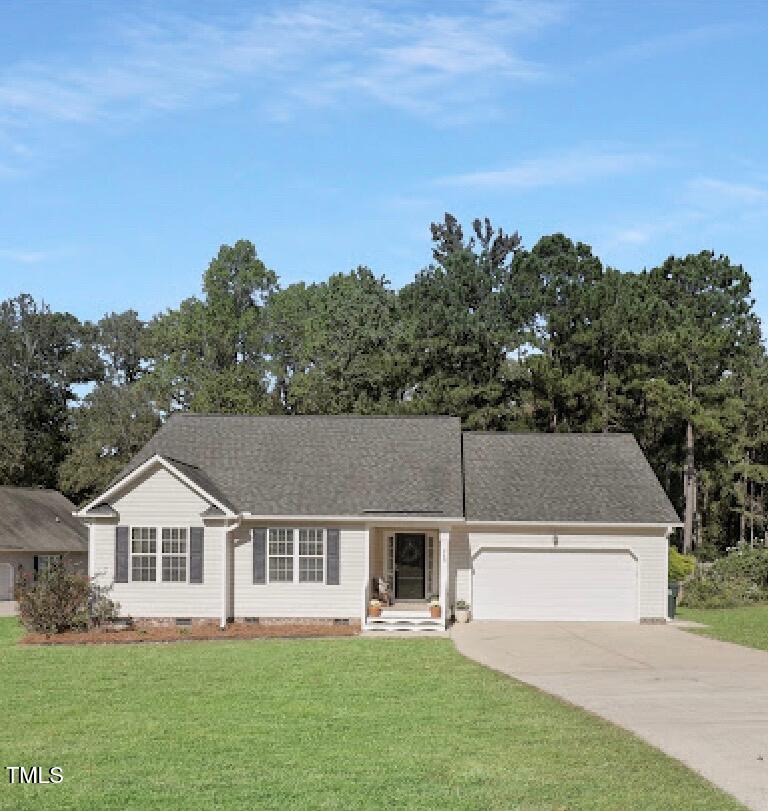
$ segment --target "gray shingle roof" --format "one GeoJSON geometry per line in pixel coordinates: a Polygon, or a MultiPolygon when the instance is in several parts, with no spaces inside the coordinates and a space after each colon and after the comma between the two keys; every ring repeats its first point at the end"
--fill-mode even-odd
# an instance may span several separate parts
{"type": "Polygon", "coordinates": [[[460,420],[448,417],[258,416],[174,414],[120,475],[124,476],[156,453],[168,459],[208,492],[236,510],[268,515],[361,515],[365,513],[429,514],[454,518],[462,515],[461,445],[460,420]]]}
{"type": "Polygon", "coordinates": [[[679,519],[632,434],[564,434],[476,433],[468,432],[463,435],[466,516],[468,520],[627,523],[678,523],[679,519]]]}
{"type": "Polygon", "coordinates": [[[0,486],[0,550],[19,550],[46,553],[73,552],[87,552],[87,530],[80,520],[72,516],[74,505],[62,494],[53,490],[34,488],[0,486]]]}

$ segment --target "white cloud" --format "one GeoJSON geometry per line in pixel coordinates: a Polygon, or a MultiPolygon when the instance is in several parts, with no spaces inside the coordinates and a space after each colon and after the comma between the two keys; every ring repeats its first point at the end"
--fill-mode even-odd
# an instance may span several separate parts
{"type": "Polygon", "coordinates": [[[525,160],[511,166],[494,170],[469,172],[441,178],[438,182],[447,185],[493,189],[526,189],[582,183],[591,180],[630,173],[654,166],[658,161],[654,156],[645,153],[612,149],[599,149],[593,147],[572,149],[567,151],[525,160]]]}
{"type": "Polygon", "coordinates": [[[710,47],[718,41],[732,39],[740,35],[754,33],[756,27],[752,24],[736,21],[706,24],[653,36],[590,55],[584,62],[585,67],[605,68],[614,65],[628,62],[654,59],[669,53],[680,54],[692,49],[710,47]]]}
{"type": "Polygon", "coordinates": [[[22,143],[25,131],[44,132],[50,124],[79,125],[123,119],[185,107],[243,100],[285,117],[309,105],[347,105],[355,97],[422,115],[441,110],[447,114],[468,103],[491,97],[509,82],[531,81],[543,75],[543,68],[522,58],[518,49],[531,34],[562,19],[561,6],[553,2],[486,3],[450,13],[427,4],[419,15],[392,4],[363,4],[338,0],[332,2],[282,5],[273,10],[207,18],[164,15],[123,18],[108,33],[101,49],[76,57],[72,53],[52,55],[49,61],[11,64],[0,71],[0,151],[10,153],[3,143],[22,143]]]}
{"type": "Polygon", "coordinates": [[[16,264],[31,265],[38,264],[48,260],[54,256],[54,252],[39,250],[9,249],[0,249],[0,259],[4,259],[16,264]]]}
{"type": "Polygon", "coordinates": [[[768,189],[756,185],[722,180],[708,177],[700,177],[689,182],[686,187],[686,195],[693,202],[706,203],[747,205],[768,203],[768,189]]]}

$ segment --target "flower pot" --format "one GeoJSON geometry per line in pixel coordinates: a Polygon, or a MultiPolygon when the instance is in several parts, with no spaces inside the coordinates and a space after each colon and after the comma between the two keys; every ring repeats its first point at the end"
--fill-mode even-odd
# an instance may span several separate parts
{"type": "Polygon", "coordinates": [[[373,617],[377,617],[381,616],[381,606],[369,606],[369,616],[373,617]]]}
{"type": "Polygon", "coordinates": [[[431,618],[435,619],[439,619],[441,615],[441,608],[438,604],[434,606],[430,606],[430,614],[431,618]]]}
{"type": "Polygon", "coordinates": [[[455,609],[456,622],[461,623],[465,623],[469,622],[470,617],[470,613],[469,609],[455,609]]]}

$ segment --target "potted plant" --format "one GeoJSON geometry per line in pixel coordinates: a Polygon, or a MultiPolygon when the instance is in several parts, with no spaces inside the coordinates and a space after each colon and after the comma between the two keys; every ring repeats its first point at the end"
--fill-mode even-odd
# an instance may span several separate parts
{"type": "Polygon", "coordinates": [[[465,623],[469,622],[470,616],[470,606],[465,600],[458,600],[455,606],[455,611],[456,621],[460,623],[465,623]]]}
{"type": "Polygon", "coordinates": [[[439,619],[441,615],[441,605],[439,599],[432,599],[429,604],[430,614],[431,618],[435,619],[439,619]]]}
{"type": "Polygon", "coordinates": [[[369,603],[369,616],[374,617],[379,617],[381,614],[382,606],[382,602],[377,599],[372,599],[369,603]]]}

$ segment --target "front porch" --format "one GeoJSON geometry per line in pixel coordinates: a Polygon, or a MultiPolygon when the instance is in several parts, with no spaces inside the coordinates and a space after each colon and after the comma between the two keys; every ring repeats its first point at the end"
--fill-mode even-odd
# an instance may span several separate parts
{"type": "Polygon", "coordinates": [[[449,533],[447,529],[406,526],[401,528],[387,527],[370,527],[368,531],[367,581],[364,591],[362,626],[366,631],[442,631],[446,628],[450,612],[448,597],[448,553],[449,533]],[[381,601],[380,612],[370,606],[371,600],[381,601]]]}

